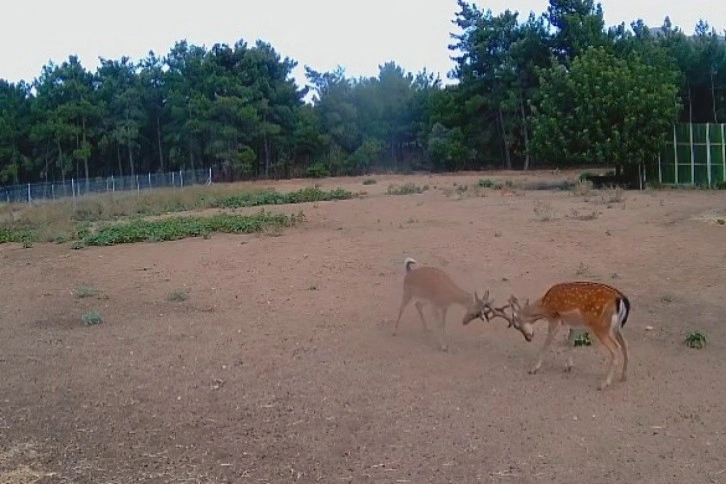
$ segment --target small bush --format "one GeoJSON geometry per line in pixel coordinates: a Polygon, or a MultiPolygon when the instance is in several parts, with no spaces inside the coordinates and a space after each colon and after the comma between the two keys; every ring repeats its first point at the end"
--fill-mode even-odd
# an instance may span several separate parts
{"type": "Polygon", "coordinates": [[[365,185],[372,185],[377,183],[377,180],[372,178],[367,178],[369,179],[365,179],[362,184],[365,185]]]}
{"type": "Polygon", "coordinates": [[[697,330],[690,333],[686,338],[684,342],[688,348],[701,349],[705,347],[707,343],[707,339],[705,333],[697,330]]]}
{"type": "Polygon", "coordinates": [[[319,163],[315,163],[307,168],[306,173],[307,176],[313,178],[324,178],[330,176],[329,168],[323,163],[317,162],[319,163]]]}
{"type": "Polygon", "coordinates": [[[593,188],[593,184],[588,180],[582,180],[582,179],[576,183],[572,189],[573,194],[577,196],[587,196],[591,194],[593,188]]]}
{"type": "Polygon", "coordinates": [[[478,182],[479,187],[484,188],[493,188],[495,185],[493,181],[488,179],[480,179],[478,182]]]}
{"type": "Polygon", "coordinates": [[[589,210],[581,211],[576,209],[572,209],[569,217],[578,220],[585,221],[594,220],[598,218],[598,212],[595,210],[589,210]]]}
{"type": "Polygon", "coordinates": [[[93,297],[97,294],[95,290],[90,286],[85,285],[81,285],[76,288],[75,293],[76,298],[80,298],[78,299],[93,297]]]}
{"type": "Polygon", "coordinates": [[[101,324],[103,320],[102,316],[96,311],[92,310],[84,313],[82,317],[82,321],[85,326],[91,326],[101,324]]]}
{"type": "Polygon", "coordinates": [[[407,183],[401,186],[394,184],[389,185],[387,189],[387,194],[392,195],[403,195],[418,194],[422,193],[428,189],[428,186],[421,187],[413,183],[407,183]]]}
{"type": "Polygon", "coordinates": [[[185,301],[189,299],[189,293],[185,291],[179,290],[174,290],[176,291],[169,292],[166,297],[166,300],[170,302],[181,302],[185,301]]]}
{"type": "Polygon", "coordinates": [[[534,202],[533,210],[536,217],[539,221],[545,222],[553,220],[555,217],[555,211],[551,204],[544,202],[538,200],[534,202]]]}
{"type": "Polygon", "coordinates": [[[590,338],[590,336],[588,332],[581,332],[574,338],[574,342],[573,342],[575,347],[582,346],[591,346],[592,342],[590,338]]]}

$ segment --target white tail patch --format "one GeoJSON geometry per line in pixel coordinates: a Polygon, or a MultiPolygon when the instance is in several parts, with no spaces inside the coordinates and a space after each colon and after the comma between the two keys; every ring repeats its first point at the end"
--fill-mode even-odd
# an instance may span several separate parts
{"type": "Polygon", "coordinates": [[[411,270],[411,265],[417,264],[417,261],[412,258],[409,257],[405,259],[404,264],[405,271],[407,272],[411,270]]]}

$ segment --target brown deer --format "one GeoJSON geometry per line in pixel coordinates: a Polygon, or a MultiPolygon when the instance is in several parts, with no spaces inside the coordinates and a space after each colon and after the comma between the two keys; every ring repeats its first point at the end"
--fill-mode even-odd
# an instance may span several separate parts
{"type": "MultiPolygon", "coordinates": [[[[522,333],[526,341],[531,342],[533,338],[533,324],[540,319],[545,319],[549,322],[548,334],[534,366],[528,372],[535,375],[541,367],[544,355],[562,325],[570,326],[570,338],[575,330],[584,330],[594,333],[610,353],[610,366],[606,377],[597,388],[602,390],[610,386],[617,362],[617,354],[622,351],[623,357],[623,365],[621,381],[626,381],[629,357],[627,344],[623,335],[622,330],[627,321],[631,308],[630,300],[618,289],[601,283],[583,281],[559,283],[550,287],[543,296],[530,304],[527,298],[522,306],[513,294],[510,298],[508,304],[502,307],[487,306],[484,310],[489,319],[499,317],[509,321],[509,327],[513,327],[522,333]],[[509,316],[505,311],[508,306],[513,313],[509,316]]],[[[570,371],[573,365],[572,350],[574,345],[570,344],[565,371],[570,371]]]]}
{"type": "Polygon", "coordinates": [[[445,341],[445,328],[446,314],[450,306],[455,305],[463,306],[466,311],[461,323],[465,325],[477,318],[488,321],[491,310],[485,309],[491,306],[492,301],[488,301],[489,291],[486,291],[481,299],[476,292],[472,294],[460,288],[443,270],[433,267],[412,268],[417,262],[411,258],[407,258],[404,263],[406,273],[403,282],[403,294],[398,316],[394,327],[393,336],[397,334],[398,326],[404,310],[412,299],[417,299],[415,306],[419,314],[424,331],[429,331],[422,309],[427,303],[431,304],[439,321],[440,331],[440,346],[442,351],[448,351],[448,346],[445,341]]]}

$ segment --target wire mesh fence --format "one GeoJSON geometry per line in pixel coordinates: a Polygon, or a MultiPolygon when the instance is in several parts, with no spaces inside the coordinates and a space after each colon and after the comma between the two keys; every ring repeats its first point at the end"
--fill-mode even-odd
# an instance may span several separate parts
{"type": "Polygon", "coordinates": [[[0,202],[15,203],[31,203],[35,201],[50,200],[113,192],[146,191],[163,188],[182,188],[186,186],[204,184],[208,185],[212,183],[212,170],[211,168],[196,170],[182,170],[174,172],[141,174],[132,176],[100,178],[78,179],[72,178],[63,182],[33,183],[4,187],[0,188],[0,202]]]}
{"type": "Polygon", "coordinates": [[[658,178],[662,184],[714,186],[726,183],[726,124],[706,123],[681,123],[675,125],[672,133],[666,143],[658,164],[658,178]]]}

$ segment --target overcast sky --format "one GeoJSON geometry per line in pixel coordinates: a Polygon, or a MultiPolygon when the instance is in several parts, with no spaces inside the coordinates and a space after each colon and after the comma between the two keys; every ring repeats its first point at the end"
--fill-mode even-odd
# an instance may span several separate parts
{"type": "MultiPolygon", "coordinates": [[[[393,59],[407,70],[416,72],[424,67],[445,77],[452,66],[447,48],[450,41],[449,33],[456,27],[451,23],[457,9],[456,0],[271,0],[204,1],[189,3],[155,0],[112,2],[81,0],[36,0],[32,2],[9,1],[3,3],[0,15],[0,77],[15,82],[22,80],[31,81],[40,74],[42,66],[50,60],[59,63],[74,53],[88,69],[95,70],[99,56],[116,59],[126,54],[136,61],[152,50],[161,55],[165,55],[176,40],[186,39],[191,43],[210,47],[216,42],[232,44],[241,37],[251,45],[259,38],[269,42],[279,52],[300,62],[294,77],[305,83],[303,65],[309,65],[319,71],[332,70],[337,64],[344,65],[349,76],[376,75],[379,64],[393,59]]],[[[678,26],[691,33],[699,18],[704,18],[721,32],[726,28],[726,0],[693,0],[674,2],[651,0],[604,0],[603,5],[607,26],[642,18],[650,26],[660,26],[666,14],[678,26]]],[[[518,11],[523,19],[533,10],[537,15],[545,10],[548,0],[491,0],[473,3],[491,9],[496,14],[507,8],[518,11]]]]}

